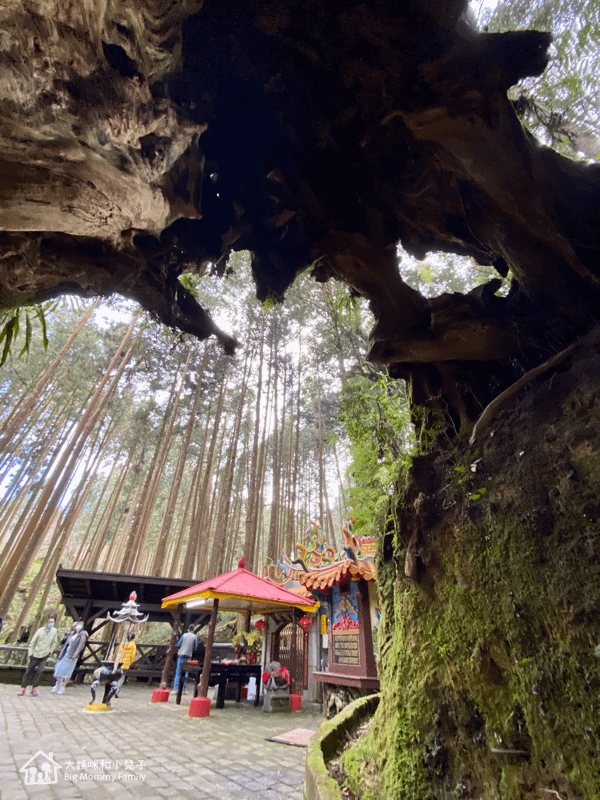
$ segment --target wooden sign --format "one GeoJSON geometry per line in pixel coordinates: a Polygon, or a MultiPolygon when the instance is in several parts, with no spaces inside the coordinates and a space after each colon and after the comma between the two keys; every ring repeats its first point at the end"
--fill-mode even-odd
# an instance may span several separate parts
{"type": "Polygon", "coordinates": [[[333,663],[343,665],[360,665],[360,651],[359,631],[332,631],[333,663]]]}

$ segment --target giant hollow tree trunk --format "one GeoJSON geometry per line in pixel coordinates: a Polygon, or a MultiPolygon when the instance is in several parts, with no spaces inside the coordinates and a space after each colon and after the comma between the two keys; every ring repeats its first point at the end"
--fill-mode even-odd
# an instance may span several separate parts
{"type": "MultiPolygon", "coordinates": [[[[437,449],[416,459],[391,515],[397,525],[383,536],[378,576],[383,610],[380,668],[383,697],[371,736],[385,800],[557,797],[567,800],[598,797],[598,563],[598,351],[595,327],[600,321],[600,166],[564,157],[534,140],[521,123],[506,92],[520,80],[542,74],[548,61],[549,34],[537,30],[488,34],[469,25],[467,0],[407,0],[401,3],[343,0],[114,0],[99,5],[95,0],[6,0],[0,8],[0,313],[69,293],[90,296],[116,292],[135,300],[165,324],[203,339],[214,335],[231,354],[237,341],[221,331],[181,278],[187,273],[225,275],[232,251],[249,251],[258,300],[280,302],[296,277],[308,269],[317,281],[340,280],[367,300],[375,318],[368,357],[407,383],[416,421],[437,449]],[[397,245],[418,258],[437,251],[462,255],[494,267],[500,277],[468,291],[425,298],[403,279],[397,245]],[[499,294],[502,279],[510,276],[509,292],[499,294]]],[[[260,516],[266,452],[256,428],[251,473],[257,506],[249,511],[246,542],[254,553],[260,549],[250,522],[260,516]]],[[[212,467],[210,456],[196,485],[203,498],[212,467]]],[[[196,533],[190,538],[188,560],[198,561],[196,533]]],[[[183,543],[183,528],[170,565],[173,571],[183,543]]],[[[116,539],[109,565],[123,557],[116,539]]]]}
{"type": "Polygon", "coordinates": [[[485,431],[471,443],[461,440],[451,457],[432,454],[415,458],[407,483],[396,500],[397,527],[389,530],[382,543],[377,575],[383,614],[379,635],[382,697],[370,737],[385,797],[417,799],[495,797],[511,800],[542,797],[591,798],[600,797],[600,551],[598,498],[600,490],[600,328],[593,329],[568,355],[497,409],[485,431]]]}

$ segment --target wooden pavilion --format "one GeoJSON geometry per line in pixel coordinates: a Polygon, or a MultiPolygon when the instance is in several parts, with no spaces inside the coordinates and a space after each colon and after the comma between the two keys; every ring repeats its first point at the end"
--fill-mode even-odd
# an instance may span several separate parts
{"type": "MultiPolygon", "coordinates": [[[[184,590],[194,585],[194,580],[176,578],[76,570],[58,568],[55,578],[61,594],[61,603],[73,619],[82,621],[89,637],[76,672],[79,680],[99,666],[107,655],[108,639],[99,635],[104,628],[111,623],[106,614],[119,610],[132,591],[136,592],[139,611],[152,622],[167,622],[175,633],[175,627],[185,629],[192,624],[197,631],[207,624],[210,618],[210,609],[168,609],[162,607],[162,597],[184,590]]],[[[162,644],[137,644],[137,657],[131,669],[131,677],[160,680],[164,668],[169,646],[162,644]]]]}

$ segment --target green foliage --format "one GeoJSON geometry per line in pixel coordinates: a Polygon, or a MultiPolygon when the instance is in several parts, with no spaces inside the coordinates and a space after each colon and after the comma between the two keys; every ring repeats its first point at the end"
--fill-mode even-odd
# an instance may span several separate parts
{"type": "Polygon", "coordinates": [[[237,632],[232,638],[232,644],[237,645],[244,641],[246,642],[248,652],[259,654],[261,653],[263,640],[263,636],[262,632],[254,628],[247,632],[237,632]]]}
{"type": "Polygon", "coordinates": [[[360,320],[360,304],[358,295],[350,293],[346,290],[342,290],[332,294],[331,299],[331,308],[339,317],[341,322],[355,324],[360,320]]]}
{"type": "Polygon", "coordinates": [[[19,336],[24,316],[24,323],[25,327],[24,340],[19,356],[30,353],[33,333],[32,316],[39,323],[42,345],[46,352],[48,345],[45,311],[43,306],[37,305],[32,308],[15,308],[4,312],[0,318],[0,347],[2,347],[2,354],[0,358],[0,366],[4,365],[7,359],[12,352],[12,348],[19,336]]]}
{"type": "Polygon", "coordinates": [[[457,483],[460,484],[464,483],[470,476],[468,469],[464,465],[458,464],[451,467],[451,472],[455,477],[457,483]]]}
{"type": "Polygon", "coordinates": [[[186,289],[195,295],[199,280],[197,276],[190,274],[182,274],[179,278],[180,284],[186,289]]]}
{"type": "Polygon", "coordinates": [[[600,65],[600,8],[597,3],[590,3],[583,0],[517,0],[512,3],[501,3],[494,9],[480,7],[480,24],[485,24],[490,32],[496,32],[526,28],[552,32],[553,39],[549,65],[540,76],[527,78],[511,89],[509,95],[526,124],[536,136],[565,155],[578,158],[584,155],[589,159],[597,159],[600,153],[600,114],[595,100],[598,69],[600,65]]]}
{"type": "Polygon", "coordinates": [[[276,301],[272,298],[268,296],[263,302],[262,306],[265,313],[268,313],[274,310],[278,305],[276,301]]]}
{"type": "Polygon", "coordinates": [[[471,494],[469,496],[469,500],[478,501],[482,499],[487,491],[486,487],[481,487],[476,490],[471,494]]]}
{"type": "Polygon", "coordinates": [[[450,293],[459,292],[465,294],[477,286],[499,276],[492,266],[479,265],[470,257],[441,253],[431,253],[425,261],[420,261],[402,252],[400,269],[403,280],[426,297],[432,297],[444,293],[450,293]]]}
{"type": "Polygon", "coordinates": [[[349,469],[353,482],[348,492],[349,502],[352,506],[356,529],[365,534],[375,534],[382,530],[389,505],[389,499],[400,472],[408,467],[409,455],[414,442],[407,399],[399,382],[390,380],[385,374],[373,381],[361,376],[352,376],[343,388],[339,419],[351,443],[351,464],[349,469]]]}

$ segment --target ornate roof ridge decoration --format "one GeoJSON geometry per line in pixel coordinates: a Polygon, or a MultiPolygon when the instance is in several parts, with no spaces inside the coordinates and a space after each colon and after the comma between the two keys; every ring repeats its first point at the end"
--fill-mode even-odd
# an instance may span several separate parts
{"type": "Polygon", "coordinates": [[[350,578],[363,578],[368,581],[376,581],[374,559],[377,547],[376,536],[358,536],[353,529],[354,517],[350,517],[341,525],[345,544],[338,553],[327,543],[323,532],[313,520],[302,541],[296,544],[297,557],[293,559],[282,551],[276,561],[269,560],[264,567],[264,575],[284,588],[296,591],[302,587],[306,590],[325,589],[350,578]]]}
{"type": "Polygon", "coordinates": [[[148,621],[149,615],[143,616],[141,612],[138,609],[139,604],[136,602],[137,598],[137,593],[133,590],[129,596],[129,600],[123,603],[121,608],[112,615],[109,611],[107,614],[107,620],[117,623],[129,622],[138,623],[148,621]]]}
{"type": "Polygon", "coordinates": [[[325,569],[312,572],[301,576],[302,583],[308,590],[316,589],[325,590],[349,579],[357,579],[362,578],[368,581],[376,581],[374,565],[372,561],[365,560],[357,563],[348,558],[325,569]]]}

